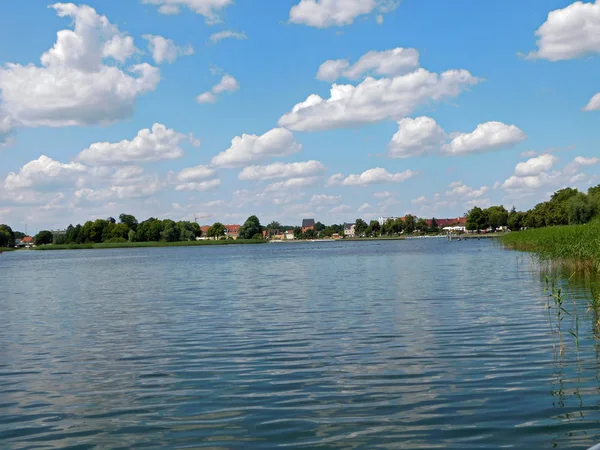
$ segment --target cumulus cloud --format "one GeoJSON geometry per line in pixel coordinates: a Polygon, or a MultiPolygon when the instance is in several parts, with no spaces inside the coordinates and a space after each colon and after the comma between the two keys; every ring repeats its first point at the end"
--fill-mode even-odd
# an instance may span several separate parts
{"type": "Polygon", "coordinates": [[[51,6],[60,17],[72,17],[75,29],[58,31],[55,45],[41,56],[41,66],[8,63],[0,68],[0,89],[5,111],[18,123],[25,126],[66,126],[108,123],[126,118],[133,114],[136,100],[139,95],[155,89],[160,80],[160,74],[158,69],[146,63],[134,65],[124,70],[112,63],[104,64],[107,58],[123,64],[136,50],[132,38],[122,33],[104,17],[88,6],[79,6],[69,3],[58,3],[51,6]]]}
{"type": "Polygon", "coordinates": [[[54,160],[48,156],[42,155],[38,159],[31,161],[23,166],[17,173],[11,171],[7,176],[4,183],[4,187],[8,190],[27,188],[33,188],[49,186],[57,186],[74,183],[79,177],[87,172],[88,168],[80,163],[74,162],[66,164],[54,160]]]}
{"type": "Polygon", "coordinates": [[[227,74],[222,77],[219,83],[213,86],[210,91],[207,91],[201,94],[197,98],[198,103],[215,103],[218,95],[224,92],[236,92],[239,88],[239,84],[237,80],[233,77],[227,74]]]}
{"type": "Polygon", "coordinates": [[[215,174],[215,170],[209,166],[203,165],[198,165],[200,166],[186,168],[177,173],[176,178],[178,181],[185,182],[189,182],[209,178],[215,174]]]}
{"type": "Polygon", "coordinates": [[[360,57],[358,61],[352,65],[347,59],[329,60],[323,63],[319,68],[317,75],[318,79],[332,82],[341,77],[352,79],[358,79],[367,74],[372,74],[392,77],[402,75],[407,73],[419,66],[419,53],[416,49],[399,47],[385,51],[371,51],[360,57]]]}
{"type": "Polygon", "coordinates": [[[373,193],[373,196],[376,198],[388,198],[393,197],[397,194],[396,193],[388,191],[380,191],[382,192],[377,192],[373,193]]]}
{"type": "Polygon", "coordinates": [[[318,179],[315,177],[295,177],[284,181],[272,183],[265,187],[265,193],[274,192],[289,189],[291,189],[308,186],[312,185],[318,179]]]}
{"type": "Polygon", "coordinates": [[[584,108],[585,111],[593,111],[600,110],[600,93],[598,93],[592,97],[588,103],[584,108]]]}
{"type": "Polygon", "coordinates": [[[238,175],[238,179],[247,181],[252,180],[265,180],[279,178],[298,178],[314,176],[323,173],[327,169],[325,165],[318,161],[311,160],[306,162],[286,163],[279,162],[264,166],[251,166],[244,168],[242,172],[238,175]]]}
{"type": "Polygon", "coordinates": [[[427,203],[428,201],[427,197],[423,196],[417,198],[412,200],[411,203],[416,205],[423,204],[427,203]]]}
{"type": "Polygon", "coordinates": [[[11,136],[16,126],[14,119],[5,111],[0,106],[0,148],[7,145],[11,142],[11,136]]]}
{"type": "Polygon", "coordinates": [[[404,158],[413,156],[417,156],[438,151],[445,140],[447,136],[443,129],[438,125],[434,119],[422,116],[414,119],[410,118],[401,119],[398,123],[399,127],[388,146],[388,156],[395,158],[404,158]]]}
{"type": "Polygon", "coordinates": [[[352,210],[354,209],[347,205],[340,205],[338,206],[333,208],[328,211],[329,213],[336,214],[348,213],[354,211],[352,210]]]}
{"type": "Polygon", "coordinates": [[[527,57],[533,59],[537,58],[555,61],[572,59],[592,53],[600,52],[600,0],[594,2],[587,2],[577,1],[564,8],[551,11],[548,15],[547,19],[536,32],[538,50],[530,53],[527,57]]]}
{"type": "Polygon", "coordinates": [[[186,56],[194,54],[194,48],[190,45],[183,47],[176,45],[173,40],[165,38],[163,36],[147,34],[142,37],[148,41],[148,47],[156,64],[162,64],[163,62],[174,63],[179,56],[186,56]]]}
{"type": "Polygon", "coordinates": [[[574,163],[581,166],[588,166],[595,165],[600,163],[600,158],[596,157],[592,157],[588,158],[581,156],[579,156],[574,159],[574,163]]]}
{"type": "Polygon", "coordinates": [[[471,133],[460,133],[453,138],[450,143],[446,144],[442,147],[443,151],[449,154],[456,155],[497,150],[503,148],[510,148],[527,139],[527,135],[515,125],[507,125],[501,122],[492,121],[481,124],[471,133]]]}
{"type": "Polygon", "coordinates": [[[558,158],[551,154],[542,154],[542,155],[528,159],[527,161],[518,163],[515,169],[515,176],[520,177],[535,176],[547,171],[551,169],[558,160],[558,158]]]}
{"type": "Polygon", "coordinates": [[[105,142],[98,142],[93,144],[88,148],[79,153],[78,160],[91,164],[102,165],[108,165],[127,164],[133,162],[147,162],[181,158],[184,153],[180,145],[190,138],[185,135],[168,128],[164,125],[157,123],[150,129],[141,129],[133,140],[124,140],[115,143],[105,142]]]}
{"type": "Polygon", "coordinates": [[[275,128],[260,136],[245,134],[241,136],[237,136],[233,139],[229,148],[212,159],[212,163],[216,166],[231,168],[239,167],[253,162],[272,157],[287,156],[300,151],[302,149],[302,145],[296,142],[292,133],[288,130],[284,128],[275,128]]]}
{"type": "Polygon", "coordinates": [[[299,3],[291,8],[289,19],[291,23],[301,24],[313,27],[324,28],[335,26],[343,26],[352,24],[357,17],[375,12],[386,13],[391,11],[397,7],[398,2],[391,0],[300,0],[299,3]]]}
{"type": "Polygon", "coordinates": [[[360,174],[352,174],[345,177],[344,175],[340,174],[333,175],[329,180],[329,185],[334,185],[339,184],[347,186],[362,186],[374,184],[391,183],[398,183],[403,182],[415,176],[416,172],[409,170],[399,173],[392,174],[383,168],[371,168],[360,174]]]}
{"type": "Polygon", "coordinates": [[[446,192],[446,195],[451,196],[458,196],[466,198],[478,198],[483,196],[489,189],[487,186],[483,186],[478,189],[475,189],[465,184],[461,181],[457,181],[459,182],[454,182],[449,185],[452,189],[446,192]]]}
{"type": "Polygon", "coordinates": [[[311,200],[311,204],[316,205],[322,205],[339,204],[342,198],[341,196],[335,196],[324,194],[316,194],[312,196],[311,200]]]}
{"type": "Polygon", "coordinates": [[[368,203],[363,203],[358,209],[359,212],[363,212],[368,210],[372,208],[372,207],[373,206],[368,203]]]}
{"type": "Polygon", "coordinates": [[[247,39],[247,35],[244,31],[240,32],[236,32],[231,30],[226,30],[218,32],[211,34],[209,40],[214,44],[218,43],[226,39],[232,39],[243,40],[247,39]]]}
{"type": "Polygon", "coordinates": [[[204,16],[207,23],[215,23],[220,21],[219,12],[226,7],[233,4],[233,0],[142,0],[143,3],[155,5],[159,6],[159,12],[166,15],[177,14],[181,13],[181,8],[185,7],[197,14],[204,16]]]}
{"type": "Polygon", "coordinates": [[[294,106],[292,110],[280,118],[279,125],[296,131],[316,131],[363,125],[388,119],[399,120],[410,114],[417,107],[428,103],[459,95],[465,89],[480,81],[465,70],[452,70],[437,74],[421,68],[411,73],[393,78],[376,79],[369,77],[356,86],[334,84],[330,91],[330,98],[325,99],[313,93],[304,101],[294,106]]]}
{"type": "Polygon", "coordinates": [[[221,179],[214,179],[209,181],[197,182],[190,182],[179,184],[174,188],[178,191],[206,191],[215,189],[221,185],[221,179]]]}

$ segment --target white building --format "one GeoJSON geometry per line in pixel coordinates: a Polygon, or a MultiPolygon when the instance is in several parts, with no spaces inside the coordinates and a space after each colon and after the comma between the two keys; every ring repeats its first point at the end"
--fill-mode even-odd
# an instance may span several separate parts
{"type": "Polygon", "coordinates": [[[285,233],[285,239],[288,240],[293,240],[295,239],[294,232],[293,230],[287,230],[285,233]]]}
{"type": "Polygon", "coordinates": [[[351,238],[355,237],[355,224],[347,223],[346,223],[344,225],[344,236],[347,237],[351,238]]]}
{"type": "Polygon", "coordinates": [[[383,226],[386,221],[387,223],[387,220],[395,220],[399,218],[397,217],[380,217],[379,216],[378,221],[381,227],[382,226],[383,226]]]}

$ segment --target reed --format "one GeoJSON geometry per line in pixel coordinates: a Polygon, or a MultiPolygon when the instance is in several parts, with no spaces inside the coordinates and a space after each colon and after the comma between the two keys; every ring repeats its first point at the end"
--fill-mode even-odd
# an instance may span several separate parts
{"type": "Polygon", "coordinates": [[[517,250],[535,252],[542,261],[549,262],[553,265],[558,265],[573,272],[582,272],[596,275],[600,274],[600,219],[585,225],[562,226],[550,227],[508,233],[500,238],[505,247],[517,250]]]}

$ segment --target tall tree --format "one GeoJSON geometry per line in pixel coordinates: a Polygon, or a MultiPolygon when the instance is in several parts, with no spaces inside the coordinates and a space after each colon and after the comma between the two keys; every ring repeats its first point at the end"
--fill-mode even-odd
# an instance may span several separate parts
{"type": "Polygon", "coordinates": [[[244,239],[252,239],[257,234],[261,234],[263,229],[257,216],[253,215],[248,218],[244,224],[240,228],[238,232],[239,238],[244,239]]]}
{"type": "Polygon", "coordinates": [[[43,245],[51,244],[53,241],[53,235],[51,231],[45,230],[41,230],[34,238],[34,242],[36,246],[43,245]]]}
{"type": "Polygon", "coordinates": [[[10,226],[4,224],[0,224],[0,247],[13,247],[15,241],[14,232],[10,226]]]}
{"type": "Polygon", "coordinates": [[[367,230],[368,226],[366,222],[363,219],[359,218],[355,220],[355,234],[359,237],[365,234],[367,230]]]}
{"type": "Polygon", "coordinates": [[[222,223],[218,222],[215,222],[207,231],[207,236],[217,239],[225,235],[225,227],[222,223]]]}
{"type": "Polygon", "coordinates": [[[137,219],[132,215],[121,213],[119,217],[120,222],[127,225],[131,230],[137,231],[138,223],[137,219]]]}
{"type": "Polygon", "coordinates": [[[417,227],[417,221],[416,217],[410,214],[409,214],[404,217],[404,231],[409,234],[415,231],[417,227]]]}

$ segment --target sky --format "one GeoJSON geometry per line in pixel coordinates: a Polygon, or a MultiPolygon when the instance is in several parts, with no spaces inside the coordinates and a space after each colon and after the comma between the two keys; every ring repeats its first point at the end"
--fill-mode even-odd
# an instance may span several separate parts
{"type": "Polygon", "coordinates": [[[293,226],[310,217],[328,224],[410,214],[422,217],[450,218],[460,216],[475,206],[502,205],[526,210],[567,185],[584,190],[600,183],[600,60],[600,2],[545,0],[458,1],[438,0],[164,0],[90,1],[80,4],[31,1],[5,4],[0,15],[0,222],[19,230],[62,229],[68,225],[127,213],[144,218],[240,223],[255,213],[264,224],[273,220],[293,226]]]}

